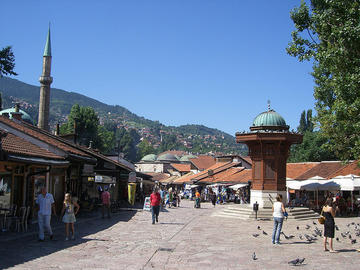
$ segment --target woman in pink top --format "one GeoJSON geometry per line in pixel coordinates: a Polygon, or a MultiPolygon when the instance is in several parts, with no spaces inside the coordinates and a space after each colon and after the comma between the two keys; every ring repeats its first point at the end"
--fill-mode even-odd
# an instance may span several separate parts
{"type": "Polygon", "coordinates": [[[108,191],[108,187],[105,187],[105,188],[101,195],[102,203],[102,218],[104,218],[105,212],[105,207],[107,210],[107,217],[110,218],[110,193],[108,191]]]}

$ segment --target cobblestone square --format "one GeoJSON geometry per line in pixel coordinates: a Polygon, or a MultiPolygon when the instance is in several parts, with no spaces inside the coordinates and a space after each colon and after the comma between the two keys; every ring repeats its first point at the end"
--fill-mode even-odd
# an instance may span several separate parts
{"type": "Polygon", "coordinates": [[[353,225],[346,226],[352,222],[360,224],[360,218],[336,218],[335,221],[340,230],[335,232],[340,241],[334,240],[334,247],[339,253],[323,252],[322,238],[310,243],[304,239],[300,240],[299,235],[307,234],[312,235],[315,226],[322,228],[311,221],[303,221],[289,220],[284,222],[283,231],[287,236],[294,235],[294,238],[286,240],[281,236],[282,244],[278,246],[271,244],[272,221],[259,221],[215,217],[211,215],[216,211],[220,211],[229,205],[219,205],[214,209],[209,203],[203,203],[200,209],[193,208],[193,202],[183,201],[180,208],[171,208],[161,212],[158,224],[151,225],[151,213],[144,211],[124,211],[116,214],[110,219],[104,219],[98,218],[77,224],[77,239],[73,241],[64,241],[64,232],[62,228],[55,228],[56,241],[37,242],[36,234],[9,241],[0,241],[0,269],[7,269],[294,269],[288,262],[297,258],[306,258],[300,269],[359,269],[360,255],[356,250],[360,245],[360,237],[354,245],[349,238],[343,238],[340,233],[350,230],[353,239],[356,237],[352,229],[353,225]],[[251,255],[256,252],[257,260],[253,260],[251,255]],[[311,227],[306,230],[306,224],[311,227]],[[258,238],[252,235],[259,234],[258,238]]]}

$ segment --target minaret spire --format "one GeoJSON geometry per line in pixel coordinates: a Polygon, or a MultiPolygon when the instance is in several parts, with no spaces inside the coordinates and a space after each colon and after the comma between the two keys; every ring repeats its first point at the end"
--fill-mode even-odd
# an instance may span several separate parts
{"type": "Polygon", "coordinates": [[[51,56],[51,45],[50,30],[50,24],[49,22],[49,27],[48,31],[47,38],[46,42],[43,56],[51,56]]]}
{"type": "Polygon", "coordinates": [[[43,63],[42,74],[39,79],[40,85],[41,83],[40,89],[39,112],[38,123],[38,127],[45,130],[49,131],[49,119],[50,97],[50,84],[52,83],[53,79],[50,74],[51,74],[51,61],[52,59],[51,50],[50,27],[50,24],[49,27],[43,57],[43,63]]]}

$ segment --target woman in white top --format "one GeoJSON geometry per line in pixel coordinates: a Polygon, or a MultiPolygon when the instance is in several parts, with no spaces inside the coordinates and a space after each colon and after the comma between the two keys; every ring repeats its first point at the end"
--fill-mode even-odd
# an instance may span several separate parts
{"type": "Polygon", "coordinates": [[[276,202],[274,203],[272,208],[273,212],[274,225],[272,237],[272,243],[275,244],[280,244],[279,240],[280,238],[280,234],[282,227],[282,222],[283,224],[285,210],[284,206],[282,202],[282,195],[278,194],[276,198],[276,202]]]}

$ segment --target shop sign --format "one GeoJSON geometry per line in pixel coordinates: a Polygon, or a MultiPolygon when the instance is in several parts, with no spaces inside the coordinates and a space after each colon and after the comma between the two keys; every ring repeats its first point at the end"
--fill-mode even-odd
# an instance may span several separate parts
{"type": "Polygon", "coordinates": [[[99,182],[99,183],[103,182],[103,177],[100,175],[96,175],[95,178],[95,182],[99,182]]]}
{"type": "Polygon", "coordinates": [[[143,210],[147,211],[151,211],[150,198],[151,197],[146,197],[144,203],[143,210]]]}
{"type": "Polygon", "coordinates": [[[136,182],[136,172],[131,172],[129,173],[128,182],[136,182]]]}
{"type": "Polygon", "coordinates": [[[95,181],[95,177],[91,176],[92,177],[88,177],[88,182],[94,182],[95,181]]]}

